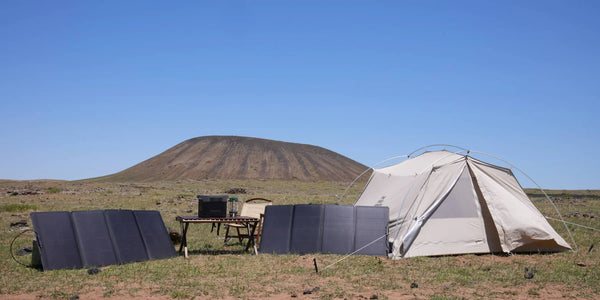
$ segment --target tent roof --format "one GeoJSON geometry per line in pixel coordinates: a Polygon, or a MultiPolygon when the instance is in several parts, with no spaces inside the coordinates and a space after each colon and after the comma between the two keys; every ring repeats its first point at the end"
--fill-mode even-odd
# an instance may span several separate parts
{"type": "Polygon", "coordinates": [[[457,161],[464,160],[465,156],[443,150],[443,151],[426,152],[397,164],[391,166],[375,169],[376,172],[398,176],[410,176],[423,173],[431,169],[432,166],[438,166],[457,161]]]}
{"type": "Polygon", "coordinates": [[[374,169],[375,172],[380,173],[397,176],[412,176],[426,172],[432,169],[432,167],[439,167],[451,163],[455,163],[467,160],[483,165],[497,169],[503,170],[510,173],[510,169],[492,164],[476,159],[471,156],[445,150],[441,150],[439,151],[427,151],[417,156],[412,157],[402,162],[390,166],[374,169]]]}

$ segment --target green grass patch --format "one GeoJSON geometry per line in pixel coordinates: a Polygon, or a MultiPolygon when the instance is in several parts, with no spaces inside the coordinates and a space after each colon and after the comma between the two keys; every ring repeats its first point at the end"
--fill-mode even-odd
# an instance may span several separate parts
{"type": "Polygon", "coordinates": [[[62,189],[55,187],[48,187],[46,190],[46,192],[51,194],[58,193],[62,192],[62,189]]]}
{"type": "Polygon", "coordinates": [[[192,194],[178,194],[177,197],[180,198],[195,198],[196,196],[192,194]]]}
{"type": "Polygon", "coordinates": [[[0,206],[0,212],[22,212],[32,210],[36,210],[39,208],[35,205],[27,204],[6,204],[8,205],[4,205],[0,206]]]}

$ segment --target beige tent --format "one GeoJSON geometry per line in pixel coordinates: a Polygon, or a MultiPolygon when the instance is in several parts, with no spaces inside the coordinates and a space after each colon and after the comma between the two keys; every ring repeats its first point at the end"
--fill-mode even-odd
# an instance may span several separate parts
{"type": "Polygon", "coordinates": [[[469,156],[443,150],[424,153],[395,165],[374,170],[368,184],[355,205],[388,206],[390,210],[389,242],[393,244],[391,258],[471,253],[549,251],[561,251],[571,249],[569,245],[551,226],[526,195],[510,169],[493,165],[469,156]]]}

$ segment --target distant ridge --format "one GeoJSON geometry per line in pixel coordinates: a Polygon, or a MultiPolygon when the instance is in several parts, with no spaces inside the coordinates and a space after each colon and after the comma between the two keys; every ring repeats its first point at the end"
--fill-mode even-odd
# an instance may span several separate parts
{"type": "Polygon", "coordinates": [[[351,181],[368,167],[332,151],[316,146],[257,138],[233,136],[204,136],[187,140],[173,147],[158,155],[120,172],[95,179],[106,181],[138,182],[189,179],[197,180],[206,179],[262,179],[312,181],[351,181]]]}

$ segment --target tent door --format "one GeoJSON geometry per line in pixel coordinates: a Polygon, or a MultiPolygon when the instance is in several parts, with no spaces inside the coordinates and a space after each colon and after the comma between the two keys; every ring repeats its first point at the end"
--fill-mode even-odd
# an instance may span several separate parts
{"type": "Polygon", "coordinates": [[[480,203],[480,198],[473,183],[469,170],[465,167],[454,186],[440,204],[426,221],[409,249],[403,256],[407,257],[416,256],[461,253],[485,253],[490,251],[486,231],[486,224],[480,203]]]}

